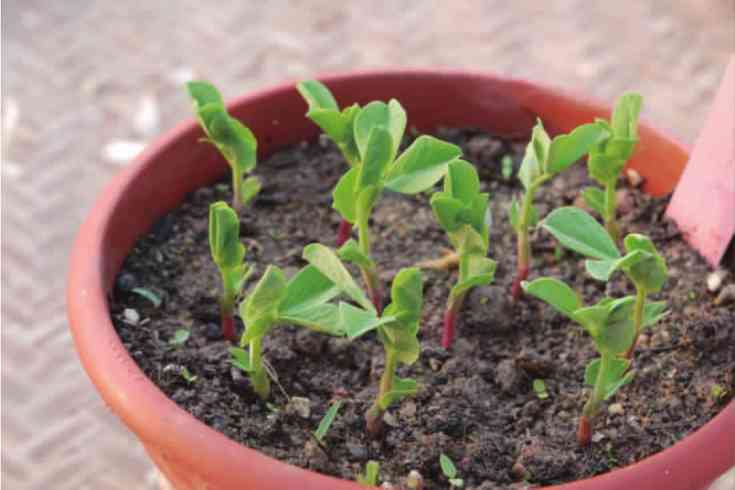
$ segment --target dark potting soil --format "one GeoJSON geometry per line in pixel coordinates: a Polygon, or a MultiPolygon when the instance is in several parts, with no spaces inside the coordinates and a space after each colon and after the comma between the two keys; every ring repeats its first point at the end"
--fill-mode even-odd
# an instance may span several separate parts
{"type": "MultiPolygon", "coordinates": [[[[533,297],[513,305],[508,294],[515,268],[515,238],[505,214],[509,202],[520,190],[517,180],[502,178],[501,157],[511,155],[517,171],[526,142],[508,142],[474,130],[439,130],[439,136],[463,147],[465,158],[478,166],[484,190],[491,193],[491,256],[499,262],[495,284],[477,289],[469,295],[459,321],[458,337],[449,353],[439,346],[441,319],[449,287],[456,281],[456,271],[425,270],[425,304],[421,333],[422,355],[413,366],[400,368],[399,375],[415,377],[421,384],[420,393],[388,411],[383,440],[368,440],[362,416],[375,396],[383,361],[383,348],[372,335],[353,341],[328,337],[291,326],[278,327],[264,339],[265,357],[277,377],[269,404],[254,397],[246,378],[229,364],[228,346],[219,335],[217,299],[220,277],[208,253],[208,205],[217,199],[231,200],[228,182],[197,190],[135,245],[119,274],[110,308],[117,331],[133,358],[160,389],[188,412],[232,439],[281,460],[322,473],[353,479],[370,458],[380,463],[380,480],[400,485],[412,469],[424,476],[426,489],[449,488],[438,462],[442,452],[452,457],[467,488],[490,489],[573,481],[625,466],[668,447],[707,422],[724,407],[735,388],[735,308],[708,292],[705,283],[709,271],[705,261],[684,242],[675,226],[664,217],[667,199],[653,199],[621,182],[619,195],[622,230],[649,234],[666,257],[671,276],[659,297],[668,301],[671,313],[642,340],[635,359],[636,379],[612,398],[596,421],[592,446],[580,449],[575,440],[576,423],[588,391],[582,384],[585,366],[595,355],[591,341],[581,329],[533,297]],[[333,400],[345,402],[321,448],[310,437],[333,400]],[[147,288],[163,298],[160,308],[130,289],[147,288]],[[532,389],[533,379],[544,379],[549,397],[541,400],[532,389]],[[178,329],[188,329],[191,337],[180,347],[169,343],[178,329]],[[717,400],[712,391],[717,384],[730,393],[717,400]],[[197,379],[188,382],[181,374],[184,368],[197,379]]],[[[254,204],[242,213],[241,239],[248,249],[247,260],[257,267],[251,286],[268,264],[278,265],[291,275],[302,266],[302,247],[317,240],[333,247],[339,217],[331,208],[331,190],[345,168],[341,155],[323,139],[282,150],[260,164],[256,172],[266,184],[254,204]]],[[[408,196],[386,193],[374,212],[371,225],[375,256],[387,288],[398,269],[441,255],[448,240],[433,217],[426,195],[408,196]]],[[[530,277],[555,276],[573,285],[589,303],[606,294],[617,296],[633,293],[621,273],[607,286],[586,276],[579,255],[557,251],[552,237],[539,230],[532,235],[534,261],[530,277]]],[[[589,183],[581,163],[553,180],[540,191],[536,202],[541,216],[557,206],[577,203],[579,190],[589,183]]]]}

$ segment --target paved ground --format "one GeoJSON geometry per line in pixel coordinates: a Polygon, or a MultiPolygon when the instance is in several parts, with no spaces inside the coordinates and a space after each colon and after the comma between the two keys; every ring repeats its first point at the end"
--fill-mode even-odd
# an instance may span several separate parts
{"type": "Polygon", "coordinates": [[[285,79],[309,76],[319,72],[389,65],[429,65],[478,68],[515,76],[531,77],[610,99],[629,87],[645,94],[647,116],[692,143],[735,43],[735,4],[732,0],[603,2],[585,0],[391,1],[352,2],[286,0],[225,2],[177,1],[8,0],[2,3],[2,83],[3,107],[2,216],[5,238],[2,242],[2,477],[9,490],[151,489],[150,467],[137,443],[106,410],[75,359],[64,315],[63,292],[67,256],[75,231],[103,182],[118,170],[136,148],[190,113],[181,85],[190,76],[206,77],[221,86],[227,97],[285,79]]]}

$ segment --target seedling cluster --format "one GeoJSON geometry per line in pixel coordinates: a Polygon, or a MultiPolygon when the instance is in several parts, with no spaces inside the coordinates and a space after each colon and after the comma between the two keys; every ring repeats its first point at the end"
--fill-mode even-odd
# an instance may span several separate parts
{"type": "MultiPolygon", "coordinates": [[[[333,94],[320,82],[309,80],[296,86],[308,105],[307,117],[317,124],[342,152],[347,168],[332,191],[333,206],[342,219],[336,249],[315,242],[304,247],[302,256],[305,266],[290,278],[278,266],[270,265],[245,295],[245,286],[254,269],[245,262],[246,250],[239,237],[240,213],[261,187],[256,177],[244,177],[255,168],[257,143],[251,131],[228,114],[217,89],[205,82],[192,82],[187,86],[207,141],[216,146],[232,168],[233,206],[220,201],[210,205],[209,238],[212,258],[221,276],[220,311],[223,337],[234,344],[230,348],[231,364],[247,373],[253,391],[264,400],[271,398],[271,374],[263,356],[263,340],[277,325],[295,325],[328,335],[356,339],[372,331],[384,348],[384,367],[374,400],[365,414],[365,429],[371,437],[381,435],[385,410],[421,389],[416,380],[397,376],[398,366],[415,364],[421,353],[419,335],[423,306],[422,272],[413,266],[396,272],[390,287],[389,304],[385,307],[378,263],[371,254],[370,216],[385,190],[406,194],[431,191],[443,178],[443,188],[430,196],[431,209],[453,248],[459,272],[446,301],[441,345],[451,348],[458,316],[469,290],[493,282],[497,262],[488,257],[490,245],[490,196],[483,191],[475,166],[461,159],[459,147],[430,136],[419,136],[401,152],[407,121],[406,111],[397,100],[377,101],[340,108],[333,94]],[[360,270],[364,288],[353,278],[346,263],[360,270]],[[237,311],[246,328],[237,337],[234,316],[237,311]],[[357,240],[349,238],[354,227],[357,231],[357,240]]],[[[628,93],[620,99],[610,121],[599,119],[551,139],[539,120],[535,126],[517,177],[525,190],[520,202],[513,200],[508,216],[517,236],[518,269],[511,294],[517,301],[524,292],[544,301],[587,331],[599,356],[588,364],[583,381],[592,388],[579,420],[578,440],[583,446],[590,443],[592,422],[603,403],[634,378],[633,356],[639,335],[665,315],[665,303],[649,301],[650,295],[661,291],[667,276],[666,263],[648,237],[633,233],[623,239],[624,254],[619,250],[615,206],[615,184],[637,141],[637,120],[641,104],[640,96],[628,93]],[[585,270],[594,280],[607,281],[616,271],[622,271],[637,292],[632,296],[602,298],[588,306],[571,287],[555,278],[539,278],[527,283],[531,265],[531,229],[537,226],[549,232],[563,247],[586,257],[585,270]],[[586,212],[574,207],[557,208],[541,221],[532,201],[542,185],[587,154],[589,175],[604,187],[583,190],[585,201],[603,216],[605,228],[586,212]]],[[[332,405],[313,435],[320,445],[338,414],[341,402],[332,405]]],[[[452,488],[464,485],[454,464],[443,453],[439,464],[452,488]]],[[[378,465],[372,461],[358,480],[364,484],[376,484],[378,465]]],[[[550,398],[544,379],[535,379],[532,387],[539,400],[550,398]]],[[[505,180],[512,177],[512,159],[505,157],[502,166],[505,180]]],[[[185,343],[183,334],[173,343],[185,343]]]]}

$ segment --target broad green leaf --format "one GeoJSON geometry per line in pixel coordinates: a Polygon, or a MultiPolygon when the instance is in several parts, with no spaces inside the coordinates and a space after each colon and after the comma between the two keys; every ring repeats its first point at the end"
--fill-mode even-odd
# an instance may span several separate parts
{"type": "Polygon", "coordinates": [[[169,340],[169,344],[178,346],[183,344],[189,339],[190,335],[190,330],[186,329],[179,329],[175,331],[173,338],[169,340]]]}
{"type": "Polygon", "coordinates": [[[314,434],[318,441],[322,442],[329,430],[337,415],[339,410],[341,407],[343,402],[340,399],[331,404],[325,415],[320,422],[317,429],[314,434]]]}
{"type": "Polygon", "coordinates": [[[631,255],[637,252],[645,252],[645,257],[635,262],[621,266],[638,287],[642,287],[648,292],[657,292],[661,290],[668,276],[668,270],[664,259],[658,252],[650,238],[639,234],[629,234],[624,241],[625,250],[631,255]]]}
{"type": "Polygon", "coordinates": [[[389,131],[385,128],[378,126],[371,129],[360,169],[357,185],[360,189],[371,185],[380,186],[382,182],[385,169],[392,161],[392,139],[389,131]]]}
{"type": "Polygon", "coordinates": [[[359,104],[354,104],[343,109],[342,114],[342,120],[344,124],[345,135],[343,141],[337,144],[338,145],[349,165],[354,166],[360,162],[360,157],[354,137],[354,121],[360,110],[359,104]]]}
{"type": "Polygon", "coordinates": [[[338,321],[341,329],[344,331],[348,338],[353,339],[363,335],[377,328],[382,325],[395,321],[395,317],[391,316],[386,316],[378,317],[375,311],[361,309],[347,303],[341,302],[338,308],[338,321]]]}
{"type": "Polygon", "coordinates": [[[238,167],[243,173],[247,173],[251,171],[255,168],[257,160],[257,141],[252,131],[238,120],[234,118],[230,118],[231,127],[233,132],[234,140],[230,144],[235,155],[238,167]]]}
{"type": "Polygon", "coordinates": [[[252,372],[249,356],[249,352],[245,349],[234,347],[230,347],[229,352],[231,356],[230,362],[235,366],[244,371],[248,373],[252,372]]]}
{"type": "Polygon", "coordinates": [[[435,184],[445,175],[449,163],[455,161],[461,154],[461,149],[455,145],[430,136],[425,135],[419,137],[406,149],[389,169],[386,179],[386,187],[394,191],[409,194],[418,193],[430,188],[435,184]]]}
{"type": "Polygon", "coordinates": [[[561,313],[570,318],[574,318],[574,312],[578,310],[582,305],[577,293],[565,283],[554,278],[545,277],[529,282],[525,281],[521,283],[525,292],[542,300],[547,303],[561,313]]]}
{"type": "MultiPolygon", "coordinates": [[[[608,369],[603,374],[600,380],[604,394],[602,399],[607,400],[620,388],[631,381],[634,375],[633,371],[626,373],[631,361],[618,358],[613,358],[608,360],[608,369]]],[[[602,359],[598,358],[590,362],[585,370],[585,383],[593,387],[597,384],[602,359]]]]}
{"type": "Polygon", "coordinates": [[[241,190],[241,201],[243,205],[247,205],[258,193],[262,187],[260,180],[256,176],[246,178],[242,183],[241,190]]]}
{"type": "Polygon", "coordinates": [[[362,268],[368,269],[374,267],[375,263],[361,251],[357,241],[350,239],[337,251],[339,257],[344,261],[350,262],[362,268]]]}
{"type": "Polygon", "coordinates": [[[533,146],[533,142],[529,142],[526,149],[525,154],[518,172],[518,177],[526,190],[529,191],[533,185],[533,184],[542,174],[543,170],[541,166],[541,162],[538,161],[533,146]]]}
{"type": "Polygon", "coordinates": [[[395,403],[408,396],[415,395],[418,390],[418,385],[416,380],[408,378],[401,378],[396,376],[393,381],[392,389],[381,397],[379,401],[379,405],[382,410],[385,410],[395,403]]]}
{"type": "Polygon", "coordinates": [[[316,109],[323,109],[340,110],[336,100],[329,89],[323,84],[316,80],[305,80],[297,84],[297,90],[306,101],[310,111],[316,109]]]}
{"type": "Polygon", "coordinates": [[[560,172],[565,169],[585,155],[596,144],[608,137],[608,133],[604,126],[594,123],[589,123],[577,127],[568,134],[562,135],[555,137],[550,146],[548,155],[547,172],[553,174],[560,172]]]}
{"type": "Polygon", "coordinates": [[[305,246],[303,253],[303,258],[317,269],[337,286],[340,290],[346,294],[362,307],[370,311],[374,311],[374,307],[363,291],[356,283],[336,254],[330,248],[317,243],[305,246]]]}
{"type": "Polygon", "coordinates": [[[627,92],[620,97],[615,105],[611,120],[611,124],[614,137],[617,139],[637,140],[637,124],[642,105],[642,98],[639,94],[631,92],[627,92]]]}
{"type": "Polygon", "coordinates": [[[478,233],[475,229],[468,225],[464,225],[454,232],[449,235],[451,241],[457,252],[461,255],[486,255],[488,248],[488,240],[487,233],[482,234],[478,233]]]}
{"type": "Polygon", "coordinates": [[[633,319],[633,311],[635,299],[632,295],[623,298],[617,299],[610,303],[608,307],[608,315],[599,334],[595,339],[598,350],[602,353],[607,352],[613,355],[624,353],[630,348],[636,335],[635,325],[633,319]]]}
{"type": "Polygon", "coordinates": [[[592,178],[602,185],[607,185],[615,182],[617,179],[625,164],[625,160],[619,158],[615,158],[607,154],[604,149],[609,145],[609,141],[599,149],[595,149],[591,150],[588,159],[588,172],[592,178]]]}
{"type": "Polygon", "coordinates": [[[245,254],[245,247],[241,243],[239,239],[239,233],[240,225],[238,216],[223,200],[210,204],[209,213],[209,241],[211,254],[213,259],[220,269],[230,269],[241,265],[245,254]]]}
{"type": "Polygon", "coordinates": [[[265,335],[278,319],[278,310],[281,302],[287,294],[287,281],[285,276],[279,268],[271,265],[267,269],[260,280],[249,294],[246,300],[240,304],[240,315],[246,326],[245,339],[248,341],[265,335]]]}
{"type": "Polygon", "coordinates": [[[360,155],[363,159],[366,153],[368,140],[370,132],[374,128],[379,126],[389,130],[393,143],[392,156],[391,160],[393,160],[403,137],[406,125],[406,115],[405,111],[395,99],[391,99],[388,104],[378,101],[371,102],[361,109],[354,119],[354,138],[360,155]]]}
{"type": "Polygon", "coordinates": [[[532,386],[534,391],[540,400],[549,399],[549,394],[546,387],[545,383],[543,379],[533,379],[532,386]]]}
{"type": "Polygon", "coordinates": [[[590,186],[586,188],[582,191],[582,195],[586,204],[592,209],[600,215],[604,215],[605,211],[605,200],[604,191],[597,187],[590,186]]]}
{"type": "Polygon", "coordinates": [[[251,131],[239,121],[229,116],[223,110],[207,105],[199,112],[207,124],[209,138],[217,147],[231,166],[237,171],[243,173],[248,172],[256,166],[257,142],[251,131]]]}
{"type": "Polygon", "coordinates": [[[585,267],[590,276],[598,280],[607,281],[614,271],[621,269],[626,270],[630,267],[651,257],[648,253],[638,250],[627,254],[619,259],[611,260],[585,260],[585,267]]]}
{"type": "Polygon", "coordinates": [[[541,226],[552,234],[562,245],[583,255],[598,259],[616,259],[620,257],[620,253],[616,247],[614,242],[607,232],[594,218],[584,211],[575,207],[563,207],[555,210],[551,213],[541,222],[541,226]]]}
{"type": "Polygon", "coordinates": [[[315,331],[335,336],[344,336],[345,333],[341,326],[338,309],[337,305],[327,303],[323,304],[317,304],[307,308],[285,313],[279,313],[279,321],[286,323],[290,323],[308,328],[315,331]]]}
{"type": "Polygon", "coordinates": [[[488,234],[491,219],[491,215],[488,211],[488,207],[489,193],[477,193],[471,203],[460,215],[462,221],[472,226],[479,234],[488,234]]]}
{"type": "Polygon", "coordinates": [[[333,192],[333,208],[338,211],[340,215],[350,223],[355,223],[356,219],[356,207],[357,181],[360,170],[358,167],[354,167],[345,173],[338,182],[333,192]]]}
{"type": "Polygon", "coordinates": [[[474,165],[463,160],[454,160],[448,164],[447,174],[444,181],[444,191],[467,205],[471,204],[480,191],[480,183],[478,175],[474,165]]]}
{"type": "Polygon", "coordinates": [[[196,111],[208,104],[217,104],[224,107],[224,101],[218,90],[211,83],[204,81],[191,81],[186,84],[187,90],[193,102],[195,111],[196,111]]]}
{"type": "Polygon", "coordinates": [[[498,263],[484,255],[472,254],[465,254],[460,259],[460,276],[468,278],[472,276],[483,274],[489,274],[493,277],[498,263]]]}
{"type": "MultiPolygon", "coordinates": [[[[398,361],[406,365],[412,365],[419,357],[421,348],[420,343],[417,338],[418,326],[418,320],[414,322],[400,322],[396,321],[386,325],[378,330],[378,337],[381,343],[383,343],[386,350],[394,353],[398,361]]],[[[391,304],[386,310],[386,314],[394,314],[395,310],[391,304]]]]}
{"type": "Polygon", "coordinates": [[[381,188],[375,185],[368,185],[360,190],[357,196],[356,209],[356,219],[358,223],[363,222],[367,222],[374,206],[381,194],[381,188]]]}
{"type": "Polygon", "coordinates": [[[400,321],[409,322],[414,322],[420,320],[423,301],[423,292],[422,275],[420,269],[414,267],[401,269],[392,281],[391,294],[392,303],[396,309],[396,315],[400,321]]]}
{"type": "Polygon", "coordinates": [[[609,309],[606,305],[599,304],[580,308],[574,311],[571,318],[579,323],[589,334],[596,342],[605,327],[609,314],[609,309]]]}
{"type": "Polygon", "coordinates": [[[279,314],[284,315],[306,309],[310,309],[316,306],[327,302],[340,294],[340,289],[328,278],[312,265],[308,265],[298,272],[288,283],[286,290],[286,295],[279,305],[279,314]]]}
{"type": "Polygon", "coordinates": [[[438,192],[431,197],[431,206],[435,216],[441,227],[448,233],[452,233],[462,226],[459,216],[463,209],[463,203],[455,198],[449,197],[446,193],[438,192]]]}
{"type": "Polygon", "coordinates": [[[644,328],[653,326],[668,314],[666,310],[666,304],[665,300],[660,302],[646,302],[644,309],[642,327],[644,328]]]}
{"type": "Polygon", "coordinates": [[[309,107],[308,111],[306,115],[313,121],[336,143],[341,147],[349,142],[352,138],[352,128],[350,118],[340,111],[337,102],[328,88],[318,81],[314,80],[306,80],[297,84],[297,89],[302,96],[306,101],[309,107]]]}
{"type": "Polygon", "coordinates": [[[457,475],[457,470],[455,465],[451,459],[442,452],[440,455],[440,465],[442,472],[444,476],[450,479],[454,479],[457,475]]]}

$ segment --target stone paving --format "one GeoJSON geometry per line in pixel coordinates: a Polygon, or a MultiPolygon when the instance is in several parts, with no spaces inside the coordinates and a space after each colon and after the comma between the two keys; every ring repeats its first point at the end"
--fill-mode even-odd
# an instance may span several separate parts
{"type": "Polygon", "coordinates": [[[694,140],[735,43],[735,4],[730,0],[591,2],[587,0],[519,1],[415,0],[356,2],[275,0],[228,2],[175,1],[9,0],[2,3],[2,219],[5,238],[2,243],[2,478],[8,489],[25,490],[148,489],[156,486],[151,467],[137,442],[106,409],[78,364],[66,325],[63,294],[67,255],[77,228],[101,186],[142,146],[190,113],[181,83],[192,77],[209,78],[229,97],[283,80],[301,78],[321,72],[384,66],[423,66],[464,67],[541,80],[610,100],[625,89],[636,89],[645,95],[645,116],[690,143],[694,140]]]}

